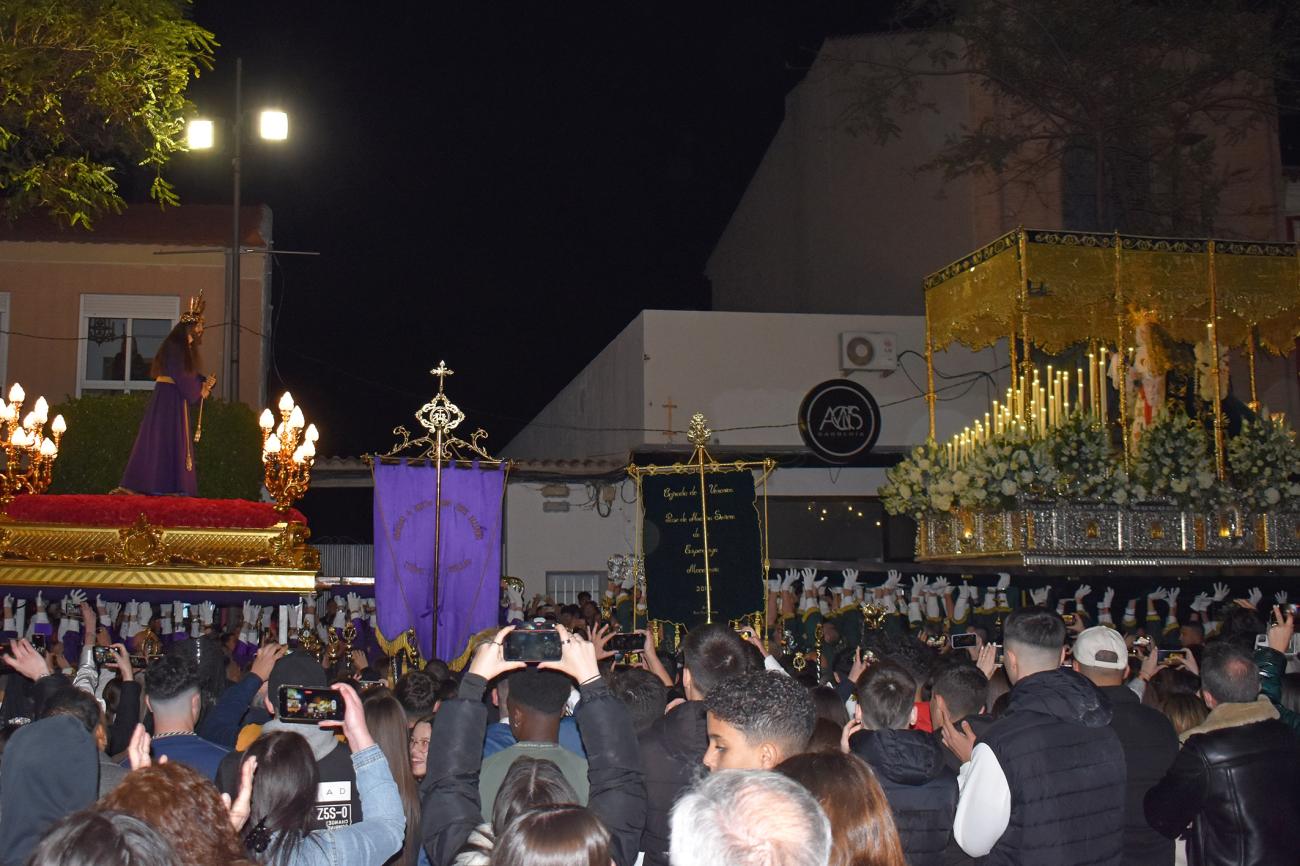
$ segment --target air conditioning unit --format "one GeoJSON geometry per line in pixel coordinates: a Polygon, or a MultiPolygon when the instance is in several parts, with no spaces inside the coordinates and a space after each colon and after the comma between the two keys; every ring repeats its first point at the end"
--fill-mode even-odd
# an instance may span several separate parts
{"type": "Polygon", "coordinates": [[[864,371],[893,371],[897,368],[896,335],[892,333],[870,332],[840,332],[840,367],[843,372],[864,371]]]}

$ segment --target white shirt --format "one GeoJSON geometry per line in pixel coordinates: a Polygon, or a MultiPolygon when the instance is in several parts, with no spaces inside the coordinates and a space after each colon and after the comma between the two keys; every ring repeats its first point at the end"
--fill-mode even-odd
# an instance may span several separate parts
{"type": "Polygon", "coordinates": [[[1004,833],[1009,823],[1011,804],[1011,794],[1006,777],[994,753],[988,745],[979,742],[973,749],[971,760],[961,766],[958,779],[960,793],[954,821],[954,838],[966,854],[972,857],[982,857],[989,853],[1004,833]]]}

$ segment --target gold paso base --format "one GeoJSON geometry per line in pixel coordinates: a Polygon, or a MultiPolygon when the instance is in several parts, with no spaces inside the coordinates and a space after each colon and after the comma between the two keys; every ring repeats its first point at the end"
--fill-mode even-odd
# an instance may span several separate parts
{"type": "Polygon", "coordinates": [[[311,531],[301,523],[282,523],[261,529],[153,526],[142,515],[127,528],[6,521],[0,524],[0,585],[62,586],[89,589],[122,589],[254,593],[262,592],[313,593],[319,568],[319,552],[306,543],[311,531]]]}

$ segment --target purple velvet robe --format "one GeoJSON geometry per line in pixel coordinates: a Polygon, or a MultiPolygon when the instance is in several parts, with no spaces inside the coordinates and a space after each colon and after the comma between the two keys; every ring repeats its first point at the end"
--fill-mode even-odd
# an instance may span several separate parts
{"type": "Polygon", "coordinates": [[[189,407],[198,405],[205,376],[185,372],[183,356],[179,350],[169,349],[164,358],[164,377],[172,381],[157,380],[152,397],[147,407],[121,483],[122,488],[141,494],[197,496],[197,489],[189,407]]]}

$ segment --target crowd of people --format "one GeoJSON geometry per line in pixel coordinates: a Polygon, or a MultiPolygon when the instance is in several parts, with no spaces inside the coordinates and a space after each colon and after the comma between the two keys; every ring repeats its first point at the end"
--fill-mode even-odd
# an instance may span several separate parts
{"type": "Polygon", "coordinates": [[[986,586],[889,574],[869,587],[851,569],[836,577],[792,572],[770,582],[768,610],[738,622],[640,630],[632,645],[610,638],[645,622],[630,588],[611,583],[606,597],[566,605],[506,592],[502,626],[476,637],[461,660],[433,660],[399,673],[375,641],[341,655],[321,650],[345,627],[364,635],[372,606],[358,597],[327,598],[294,614],[291,634],[253,605],[114,604],[73,593],[56,605],[4,598],[6,649],[0,736],[0,866],[124,866],[246,864],[705,866],[924,866],[944,864],[1300,864],[1300,673],[1296,670],[1293,605],[1250,588],[1235,599],[1223,583],[1198,593],[1180,619],[1177,588],[1141,587],[1113,618],[1114,592],[1072,583],[1014,591],[1005,575],[986,586]],[[516,630],[553,631],[561,650],[541,663],[515,660],[505,650],[516,630]]]}

